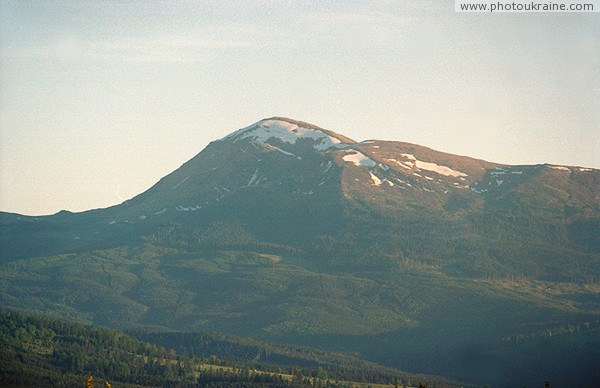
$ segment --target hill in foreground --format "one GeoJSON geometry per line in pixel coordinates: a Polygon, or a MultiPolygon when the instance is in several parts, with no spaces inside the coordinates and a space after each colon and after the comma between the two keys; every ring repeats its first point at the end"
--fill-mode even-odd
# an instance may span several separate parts
{"type": "Polygon", "coordinates": [[[319,351],[313,349],[277,346],[242,338],[208,333],[185,333],[137,332],[134,337],[115,330],[55,320],[11,310],[0,312],[0,365],[0,385],[7,387],[21,387],[42,386],[65,387],[83,386],[91,375],[98,385],[108,381],[115,387],[172,387],[243,386],[247,387],[360,386],[372,383],[388,386],[416,383],[433,385],[456,386],[460,384],[438,377],[409,374],[363,361],[351,355],[319,351]],[[183,351],[183,356],[171,348],[165,348],[162,344],[171,344],[183,351]],[[154,342],[143,341],[138,338],[150,339],[154,342]]]}

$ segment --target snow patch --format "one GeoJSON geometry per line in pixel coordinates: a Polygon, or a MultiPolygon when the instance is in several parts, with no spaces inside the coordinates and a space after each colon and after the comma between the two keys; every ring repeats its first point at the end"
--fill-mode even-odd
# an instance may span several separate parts
{"type": "Polygon", "coordinates": [[[409,183],[405,181],[398,178],[393,178],[401,185],[397,187],[399,187],[403,189],[407,189],[406,188],[402,186],[404,185],[410,187],[412,187],[413,186],[409,183]]]}
{"type": "Polygon", "coordinates": [[[437,173],[441,175],[456,177],[463,177],[467,176],[467,174],[450,168],[446,166],[441,166],[435,163],[424,162],[422,161],[416,160],[415,163],[418,168],[437,173]]]}
{"type": "Polygon", "coordinates": [[[258,169],[256,169],[254,173],[250,179],[248,183],[245,187],[251,186],[253,184],[257,184],[261,181],[260,180],[258,177],[258,169]]]}
{"type": "Polygon", "coordinates": [[[549,167],[553,169],[565,171],[568,171],[570,174],[571,170],[569,168],[562,166],[554,166],[550,165],[549,167]]]}
{"type": "Polygon", "coordinates": [[[375,175],[371,172],[369,170],[370,177],[371,175],[371,180],[373,181],[373,185],[376,186],[381,186],[382,181],[375,175]]]}
{"type": "Polygon", "coordinates": [[[184,206],[180,205],[176,207],[177,212],[178,211],[195,211],[201,209],[201,206],[195,205],[197,206],[184,206]]]}
{"type": "Polygon", "coordinates": [[[171,188],[171,190],[172,190],[178,187],[185,182],[191,177],[189,176],[188,176],[185,178],[180,182],[171,188]]]}
{"type": "Polygon", "coordinates": [[[114,219],[113,221],[109,222],[108,225],[113,225],[117,223],[114,219]]]}
{"type": "Polygon", "coordinates": [[[383,164],[379,164],[380,167],[383,171],[387,171],[391,168],[387,165],[383,164]]]}
{"type": "Polygon", "coordinates": [[[278,151],[283,154],[289,156],[296,157],[296,155],[294,154],[281,149],[281,148],[267,144],[270,148],[270,149],[278,151]]]}
{"type": "Polygon", "coordinates": [[[167,210],[167,208],[165,208],[159,211],[155,212],[155,215],[160,215],[166,212],[167,210]]]}
{"type": "Polygon", "coordinates": [[[406,168],[406,167],[411,168],[415,166],[420,169],[430,171],[442,175],[454,177],[464,177],[468,175],[462,172],[454,170],[449,167],[445,166],[441,166],[436,163],[425,162],[416,158],[413,154],[399,154],[404,158],[410,160],[410,162],[399,162],[394,159],[388,159],[395,162],[399,165],[406,168]]]}
{"type": "Polygon", "coordinates": [[[235,132],[225,137],[224,139],[235,138],[234,142],[247,138],[265,143],[271,138],[275,138],[290,144],[295,144],[298,139],[312,139],[314,143],[313,147],[319,151],[323,151],[341,144],[340,140],[320,130],[308,128],[296,125],[283,120],[272,119],[270,120],[263,120],[258,123],[235,132]]]}
{"type": "Polygon", "coordinates": [[[376,162],[371,159],[360,152],[355,150],[350,150],[354,152],[354,153],[346,155],[341,158],[346,162],[350,162],[352,163],[356,166],[364,166],[369,167],[371,168],[376,166],[376,162]]]}
{"type": "Polygon", "coordinates": [[[139,219],[142,220],[146,220],[147,218],[147,216],[146,215],[143,215],[139,216],[139,219]]]}
{"type": "Polygon", "coordinates": [[[488,191],[488,189],[478,190],[473,187],[470,187],[471,191],[472,191],[479,194],[484,193],[488,191]]]}
{"type": "Polygon", "coordinates": [[[582,172],[590,172],[594,170],[590,168],[589,168],[579,168],[579,171],[582,172]]]}
{"type": "Polygon", "coordinates": [[[215,185],[214,190],[215,190],[219,193],[225,195],[223,192],[224,190],[227,193],[231,192],[230,191],[229,189],[223,186],[220,187],[216,186],[215,185]]]}
{"type": "Polygon", "coordinates": [[[499,186],[503,184],[504,180],[496,180],[497,185],[499,186]]]}
{"type": "Polygon", "coordinates": [[[393,162],[406,169],[411,169],[413,165],[412,162],[401,162],[395,159],[388,159],[388,160],[393,162]]]}

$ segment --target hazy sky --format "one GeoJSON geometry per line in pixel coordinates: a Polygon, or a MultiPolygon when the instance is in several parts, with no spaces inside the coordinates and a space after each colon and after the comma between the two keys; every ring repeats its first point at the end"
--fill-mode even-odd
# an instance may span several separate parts
{"type": "Polygon", "coordinates": [[[520,14],[454,13],[454,1],[228,1],[150,2],[64,1],[4,1],[0,5],[0,210],[28,214],[49,214],[64,209],[78,211],[117,204],[141,192],[202,150],[209,142],[268,116],[285,116],[309,122],[358,140],[381,139],[408,141],[444,151],[510,164],[552,163],[600,168],[600,13],[520,14]]]}

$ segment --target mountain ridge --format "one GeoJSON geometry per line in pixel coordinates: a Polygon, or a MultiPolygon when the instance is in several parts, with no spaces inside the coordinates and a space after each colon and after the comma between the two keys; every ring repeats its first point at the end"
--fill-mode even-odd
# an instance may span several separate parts
{"type": "MultiPolygon", "coordinates": [[[[472,218],[519,217],[531,221],[541,217],[595,224],[600,215],[600,195],[596,194],[600,185],[600,171],[586,168],[545,165],[510,166],[442,152],[410,143],[372,140],[356,142],[344,136],[301,121],[274,116],[257,122],[210,143],[205,149],[142,193],[118,205],[79,213],[60,212],[50,216],[32,217],[0,213],[1,262],[16,257],[23,257],[49,248],[56,253],[73,251],[86,244],[109,247],[111,240],[120,241],[119,235],[126,231],[142,236],[174,222],[190,225],[206,225],[224,219],[247,225],[249,233],[267,241],[269,232],[275,236],[270,242],[289,244],[281,232],[289,227],[289,220],[303,225],[296,233],[314,229],[313,238],[320,234],[330,235],[332,229],[344,228],[352,209],[380,214],[407,214],[424,208],[446,219],[463,215],[472,218]],[[45,228],[68,228],[72,220],[80,220],[82,236],[75,234],[70,241],[27,244],[26,253],[14,253],[13,246],[26,244],[12,241],[17,231],[29,240],[28,227],[39,228],[42,239],[48,240],[54,234],[45,228]],[[71,247],[63,250],[57,248],[61,243],[71,247]]],[[[589,240],[594,248],[593,228],[582,240],[589,240]]]]}
{"type": "MultiPolygon", "coordinates": [[[[428,158],[439,160],[440,156],[444,159],[453,159],[457,160],[461,159],[487,166],[483,168],[499,167],[500,168],[547,168],[572,172],[589,172],[596,173],[600,170],[590,168],[575,166],[564,166],[547,163],[530,165],[512,165],[486,161],[487,160],[466,156],[453,154],[441,151],[415,144],[398,141],[382,140],[366,140],[358,142],[332,131],[327,130],[312,124],[290,118],[278,116],[268,117],[253,124],[233,132],[220,139],[211,142],[207,147],[214,143],[218,143],[235,137],[256,127],[260,127],[262,123],[269,122],[283,122],[323,133],[342,141],[339,148],[344,149],[354,146],[360,148],[361,153],[365,151],[367,145],[377,143],[396,145],[400,146],[399,148],[413,152],[417,149],[426,155],[434,154],[434,158],[428,158]]],[[[130,199],[126,200],[121,203],[104,208],[91,209],[80,212],[71,212],[67,210],[62,210],[54,214],[45,216],[28,216],[15,213],[4,212],[0,211],[0,214],[5,214],[5,218],[12,214],[22,217],[36,218],[63,215],[63,213],[74,214],[91,212],[99,210],[107,209],[122,205],[130,202],[137,197],[145,194],[146,191],[130,199]]],[[[398,161],[392,160],[391,166],[394,167],[400,166],[404,168],[415,162],[410,160],[415,156],[406,152],[407,160],[398,161]]],[[[431,162],[424,162],[416,159],[418,171],[418,164],[421,163],[421,167],[425,166],[425,171],[435,172],[435,166],[427,166],[431,162]]],[[[163,177],[159,182],[173,174],[196,158],[198,154],[177,169],[163,177]]],[[[266,141],[257,141],[268,147],[270,144],[266,141]]],[[[270,151],[282,151],[281,149],[273,148],[270,151]]],[[[327,147],[325,151],[329,149],[333,147],[327,147]]],[[[374,157],[370,153],[369,157],[374,157]]]]}
{"type": "MultiPolygon", "coordinates": [[[[574,335],[576,328],[596,327],[600,310],[600,170],[550,165],[512,166],[449,154],[409,143],[371,140],[359,142],[292,119],[268,118],[215,141],[143,193],[117,206],[80,213],[61,212],[48,217],[25,217],[0,212],[0,303],[8,307],[27,309],[118,328],[161,327],[185,331],[212,330],[269,341],[356,352],[373,361],[405,370],[446,375],[462,380],[508,386],[541,380],[544,370],[524,371],[518,368],[530,361],[516,342],[503,346],[505,338],[549,338],[557,331],[574,335]]],[[[550,343],[584,360],[589,344],[548,339],[550,343]]],[[[600,344],[594,330],[586,332],[592,346],[600,344]]]]}

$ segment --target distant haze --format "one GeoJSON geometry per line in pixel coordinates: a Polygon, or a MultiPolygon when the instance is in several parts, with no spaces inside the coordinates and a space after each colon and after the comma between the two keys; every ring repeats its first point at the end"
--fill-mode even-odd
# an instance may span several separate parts
{"type": "Polygon", "coordinates": [[[407,141],[447,152],[508,164],[548,163],[600,168],[600,14],[482,14],[454,13],[454,1],[308,2],[226,1],[155,3],[1,1],[0,10],[0,210],[35,215],[54,213],[62,209],[80,211],[119,203],[143,191],[199,152],[211,141],[266,117],[283,116],[309,122],[357,140],[380,139],[407,141]]]}

